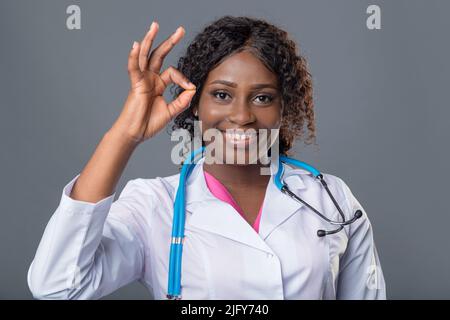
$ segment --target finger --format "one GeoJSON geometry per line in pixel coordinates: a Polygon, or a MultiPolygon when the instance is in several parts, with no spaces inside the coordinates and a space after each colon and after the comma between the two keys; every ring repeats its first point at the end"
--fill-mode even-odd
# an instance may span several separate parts
{"type": "Polygon", "coordinates": [[[141,80],[142,76],[142,74],[139,68],[139,64],[138,60],[139,54],[139,50],[140,46],[138,42],[134,41],[132,49],[130,51],[128,59],[128,72],[132,86],[136,84],[137,82],[141,80]]]}
{"type": "Polygon", "coordinates": [[[158,46],[151,54],[149,58],[149,70],[150,70],[156,73],[160,73],[164,58],[165,58],[170,51],[180,40],[184,36],[185,32],[184,28],[181,25],[172,35],[158,46]]]}
{"type": "Polygon", "coordinates": [[[195,89],[195,85],[190,82],[188,78],[177,69],[172,66],[169,66],[160,76],[166,87],[170,84],[173,83],[177,84],[181,87],[185,89],[195,89]]]}
{"type": "Polygon", "coordinates": [[[195,89],[184,90],[175,100],[168,104],[168,110],[170,114],[172,119],[175,117],[189,106],[189,104],[196,92],[195,89]]]}
{"type": "Polygon", "coordinates": [[[148,54],[152,45],[154,39],[159,29],[159,27],[158,23],[154,21],[151,25],[150,28],[144,37],[141,43],[139,55],[139,66],[141,71],[147,70],[148,66],[148,54]]]}

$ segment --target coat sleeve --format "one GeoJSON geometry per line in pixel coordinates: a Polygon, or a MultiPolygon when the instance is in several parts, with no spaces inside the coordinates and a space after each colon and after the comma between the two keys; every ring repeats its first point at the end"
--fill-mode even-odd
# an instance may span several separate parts
{"type": "Polygon", "coordinates": [[[135,209],[139,204],[139,199],[136,199],[136,180],[130,180],[124,188],[118,200],[113,203],[115,193],[95,203],[91,203],[72,199],[69,195],[80,173],[64,187],[59,205],[48,222],[34,258],[28,270],[27,281],[34,298],[41,299],[98,299],[135,280],[141,278],[144,267],[144,249],[143,242],[133,218],[136,213],[135,209]]]}
{"type": "Polygon", "coordinates": [[[338,277],[337,295],[337,299],[370,300],[382,300],[386,299],[386,291],[385,282],[378,255],[374,239],[372,227],[366,212],[345,182],[339,179],[344,191],[350,211],[351,218],[357,209],[361,210],[364,215],[348,227],[349,233],[347,248],[340,261],[340,265],[338,277]]]}

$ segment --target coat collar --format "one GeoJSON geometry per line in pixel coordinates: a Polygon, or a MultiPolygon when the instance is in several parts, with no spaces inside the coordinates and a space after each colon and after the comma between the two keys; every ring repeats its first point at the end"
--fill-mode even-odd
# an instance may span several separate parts
{"type": "MultiPolygon", "coordinates": [[[[287,220],[303,206],[303,205],[280,191],[275,185],[273,181],[275,174],[274,168],[271,164],[271,177],[266,190],[263,206],[260,224],[259,235],[248,223],[232,206],[216,198],[209,190],[206,183],[203,172],[203,167],[204,157],[198,161],[186,184],[186,230],[191,227],[205,230],[247,245],[273,254],[274,253],[264,240],[281,224],[287,220]],[[204,205],[206,201],[209,205],[204,205]]],[[[302,169],[293,168],[283,163],[285,181],[291,190],[295,193],[306,188],[302,175],[310,174],[309,172],[302,169]]]]}

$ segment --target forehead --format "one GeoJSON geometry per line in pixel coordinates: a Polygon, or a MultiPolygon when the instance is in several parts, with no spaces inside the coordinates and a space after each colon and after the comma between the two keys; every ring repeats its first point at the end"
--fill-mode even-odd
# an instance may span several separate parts
{"type": "Polygon", "coordinates": [[[206,80],[206,84],[212,81],[220,79],[230,81],[242,86],[250,85],[254,83],[259,83],[263,82],[277,84],[277,76],[266,67],[263,62],[250,52],[246,51],[243,51],[225,58],[220,64],[210,71],[206,80]]]}

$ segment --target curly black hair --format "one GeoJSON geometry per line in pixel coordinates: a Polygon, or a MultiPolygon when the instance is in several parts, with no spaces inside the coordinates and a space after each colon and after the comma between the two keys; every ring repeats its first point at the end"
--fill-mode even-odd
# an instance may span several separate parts
{"type": "MultiPolygon", "coordinates": [[[[209,72],[231,55],[246,50],[252,53],[263,62],[266,67],[277,75],[280,91],[281,89],[283,109],[279,137],[279,154],[288,155],[288,151],[292,148],[295,138],[304,136],[304,124],[306,119],[309,136],[303,141],[307,144],[316,143],[313,99],[312,78],[307,66],[305,58],[298,53],[298,49],[294,41],[289,38],[287,32],[264,20],[243,16],[237,17],[226,15],[206,26],[194,39],[187,48],[185,54],[179,59],[177,68],[197,87],[197,91],[191,101],[190,106],[175,118],[172,130],[181,129],[187,129],[192,138],[194,134],[194,121],[197,119],[193,112],[193,107],[198,105],[203,85],[207,78],[209,72]]],[[[176,85],[174,97],[175,99],[184,89],[176,85]]]]}

